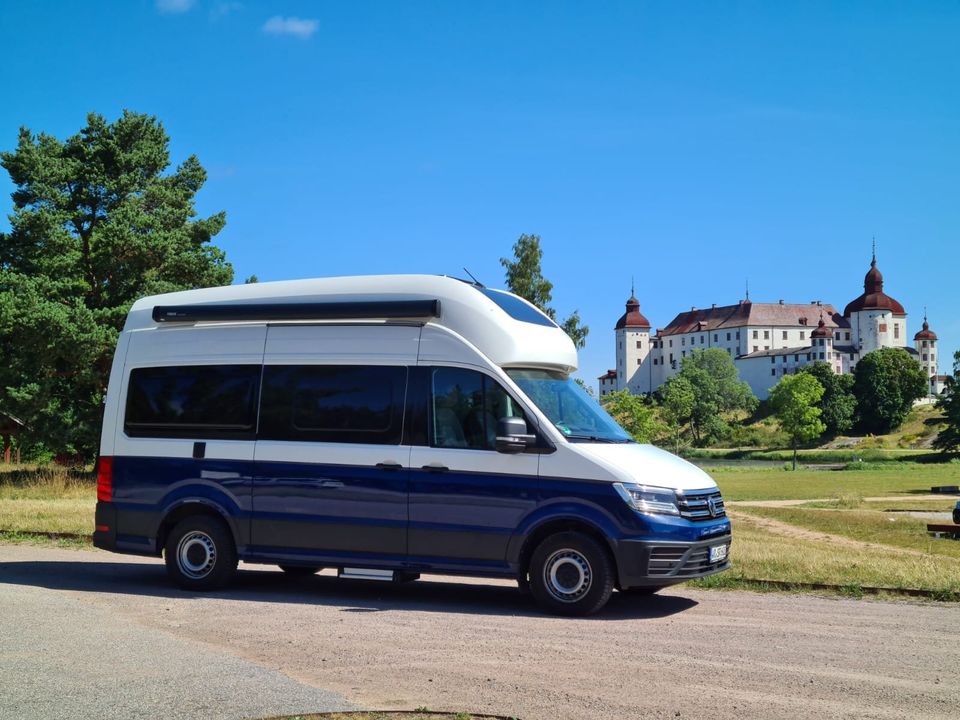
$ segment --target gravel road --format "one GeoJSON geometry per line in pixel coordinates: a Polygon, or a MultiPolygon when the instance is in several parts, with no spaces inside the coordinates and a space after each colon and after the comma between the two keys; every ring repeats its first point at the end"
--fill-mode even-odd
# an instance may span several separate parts
{"type": "Polygon", "coordinates": [[[246,565],[232,589],[201,597],[168,586],[161,562],[92,551],[0,544],[0,718],[257,718],[285,712],[324,711],[346,706],[470,710],[546,720],[592,718],[914,718],[956,720],[960,713],[960,606],[674,589],[652,598],[615,597],[599,617],[572,620],[541,616],[512,585],[434,578],[398,587],[317,577],[292,582],[273,569],[246,565]]]}

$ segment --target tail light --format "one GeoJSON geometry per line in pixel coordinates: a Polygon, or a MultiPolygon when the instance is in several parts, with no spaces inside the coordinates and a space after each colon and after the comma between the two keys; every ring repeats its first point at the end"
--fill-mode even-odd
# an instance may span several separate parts
{"type": "Polygon", "coordinates": [[[112,472],[113,458],[101,456],[98,461],[97,488],[97,497],[98,501],[108,502],[112,501],[112,472]]]}

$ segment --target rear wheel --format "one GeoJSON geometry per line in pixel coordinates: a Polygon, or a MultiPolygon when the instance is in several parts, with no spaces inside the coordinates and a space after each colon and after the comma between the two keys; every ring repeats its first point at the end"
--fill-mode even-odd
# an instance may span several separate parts
{"type": "Polygon", "coordinates": [[[315,574],[322,568],[318,567],[289,565],[279,565],[279,568],[290,577],[307,577],[315,574]]]}
{"type": "Polygon", "coordinates": [[[168,576],[182,588],[193,590],[208,590],[224,587],[235,574],[238,562],[235,546],[229,529],[223,521],[209,516],[196,515],[185,518],[176,524],[167,537],[164,554],[168,576]]]}
{"type": "Polygon", "coordinates": [[[546,538],[535,550],[531,558],[530,569],[530,590],[539,605],[551,613],[572,616],[583,616],[597,612],[607,603],[613,591],[615,578],[612,562],[605,548],[592,538],[584,534],[576,532],[563,532],[546,538]]]}

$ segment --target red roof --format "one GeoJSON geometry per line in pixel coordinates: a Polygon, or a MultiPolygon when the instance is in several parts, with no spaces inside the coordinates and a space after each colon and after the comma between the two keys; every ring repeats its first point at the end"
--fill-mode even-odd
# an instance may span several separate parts
{"type": "Polygon", "coordinates": [[[616,370],[610,369],[603,375],[598,377],[599,380],[610,379],[615,379],[617,375],[616,370]]]}
{"type": "Polygon", "coordinates": [[[626,301],[626,312],[617,322],[615,329],[630,328],[650,329],[650,324],[646,317],[639,310],[640,304],[636,297],[632,296],[626,301]]]}
{"type": "Polygon", "coordinates": [[[843,313],[844,317],[848,317],[854,312],[873,309],[890,310],[895,315],[905,316],[906,312],[900,303],[883,292],[883,277],[876,265],[876,258],[874,257],[871,263],[871,267],[864,279],[864,293],[847,305],[843,313]]]}
{"type": "Polygon", "coordinates": [[[827,328],[823,318],[821,317],[818,323],[817,328],[813,330],[811,334],[811,338],[818,338],[823,337],[828,338],[832,337],[832,331],[827,328]]]}
{"type": "Polygon", "coordinates": [[[738,305],[715,307],[700,310],[696,309],[679,314],[666,328],[658,330],[658,335],[665,336],[695,332],[721,330],[748,326],[771,327],[794,327],[807,325],[812,326],[815,320],[822,312],[826,320],[825,325],[831,328],[849,328],[849,324],[831,305],[740,302],[738,305]]]}
{"type": "Polygon", "coordinates": [[[938,339],[936,334],[929,329],[929,325],[925,317],[922,327],[922,330],[916,333],[913,340],[929,340],[934,341],[938,339]]]}

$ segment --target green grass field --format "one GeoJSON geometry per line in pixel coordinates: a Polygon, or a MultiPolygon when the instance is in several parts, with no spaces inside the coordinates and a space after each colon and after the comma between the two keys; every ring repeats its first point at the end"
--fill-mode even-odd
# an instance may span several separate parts
{"type": "Polygon", "coordinates": [[[929,494],[932,486],[960,485],[960,463],[951,462],[938,464],[897,463],[871,464],[867,469],[838,471],[822,470],[806,470],[788,471],[780,469],[725,467],[710,467],[705,470],[716,480],[726,500],[827,499],[846,494],[857,494],[863,497],[882,497],[896,495],[914,495],[929,494]]]}

